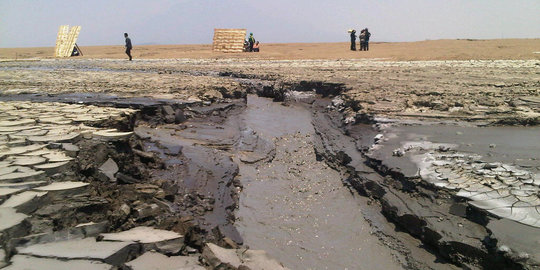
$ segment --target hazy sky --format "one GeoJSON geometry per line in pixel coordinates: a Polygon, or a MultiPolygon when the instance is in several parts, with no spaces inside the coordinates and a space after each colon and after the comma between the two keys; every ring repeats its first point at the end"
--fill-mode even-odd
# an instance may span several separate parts
{"type": "Polygon", "coordinates": [[[77,43],[81,46],[123,44],[123,33],[128,31],[135,46],[139,44],[192,44],[211,43],[214,28],[247,28],[249,32],[254,32],[256,38],[262,42],[333,42],[348,41],[347,29],[368,27],[372,33],[372,41],[413,41],[430,39],[481,38],[540,38],[540,0],[327,0],[144,0],[117,1],[113,0],[0,0],[0,47],[54,46],[58,29],[61,24],[82,25],[82,30],[77,43]]]}

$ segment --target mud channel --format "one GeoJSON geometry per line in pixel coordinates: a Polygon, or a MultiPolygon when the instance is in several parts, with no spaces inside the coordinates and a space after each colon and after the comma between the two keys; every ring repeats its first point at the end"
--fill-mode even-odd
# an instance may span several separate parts
{"type": "Polygon", "coordinates": [[[370,226],[363,216],[361,204],[347,187],[343,186],[343,175],[317,159],[313,145],[315,133],[310,112],[297,104],[287,106],[254,96],[249,96],[244,120],[246,131],[257,135],[257,139],[274,149],[267,162],[240,162],[240,180],[244,187],[240,200],[240,206],[237,212],[237,223],[247,245],[254,248],[267,250],[272,256],[278,258],[291,269],[354,269],[360,267],[366,269],[384,268],[389,269],[400,269],[399,264],[388,249],[381,244],[376,236],[372,235],[370,226]]]}
{"type": "MultiPolygon", "coordinates": [[[[140,126],[134,129],[139,136],[149,138],[152,146],[179,147],[186,160],[182,170],[175,170],[173,165],[167,170],[152,177],[172,179],[180,177],[184,182],[177,184],[184,194],[195,194],[209,201],[211,206],[203,211],[199,221],[203,228],[210,230],[216,226],[224,236],[253,249],[263,249],[290,269],[391,269],[450,266],[429,253],[418,247],[419,243],[404,234],[400,235],[388,226],[377,225],[373,220],[383,220],[378,208],[369,204],[369,200],[360,196],[346,181],[346,172],[342,168],[329,166],[323,158],[316,153],[316,144],[320,141],[313,125],[312,102],[318,99],[315,93],[293,93],[283,102],[275,102],[270,99],[248,94],[245,103],[217,105],[194,109],[200,114],[183,123],[179,129],[177,125],[162,125],[155,128],[140,126]],[[407,251],[399,250],[404,245],[402,241],[407,241],[407,251]],[[414,257],[409,249],[416,249],[414,257]]],[[[371,126],[365,125],[365,132],[374,136],[371,126]]],[[[351,144],[351,139],[340,133],[343,138],[336,138],[351,144]]],[[[332,119],[326,119],[327,124],[332,124],[332,119]]],[[[325,107],[318,103],[319,109],[325,107]]]]}
{"type": "MultiPolygon", "coordinates": [[[[204,85],[191,96],[189,91],[178,90],[181,95],[166,93],[150,97],[86,93],[58,91],[54,94],[15,89],[0,96],[0,100],[18,112],[2,111],[2,145],[11,153],[14,146],[35,147],[26,136],[57,134],[38,141],[49,150],[36,154],[48,162],[49,151],[75,148],[68,171],[50,176],[46,182],[79,180],[90,185],[82,200],[79,195],[55,200],[54,208],[24,207],[28,216],[20,230],[1,231],[0,238],[6,260],[0,257],[0,267],[22,261],[20,255],[41,258],[40,253],[22,253],[36,245],[57,241],[84,223],[101,225],[83,235],[101,240],[109,233],[125,232],[143,225],[182,234],[181,244],[172,248],[154,248],[153,252],[172,257],[189,257],[193,266],[217,269],[298,269],[534,269],[539,266],[538,250],[540,221],[540,169],[537,127],[503,127],[497,118],[462,122],[452,117],[429,116],[430,121],[420,121],[411,115],[403,119],[392,115],[371,114],[347,96],[347,84],[316,81],[280,81],[276,78],[230,72],[190,71],[180,73],[182,78],[195,78],[193,85],[204,85]],[[83,134],[73,141],[60,130],[71,129],[83,134]],[[218,255],[234,250],[234,261],[218,255]],[[73,109],[90,115],[73,116],[66,112],[73,109]],[[33,110],[40,112],[29,122],[25,119],[33,110]],[[53,115],[55,106],[63,109],[61,117],[53,115]]],[[[147,255],[146,246],[138,246],[136,250],[114,262],[99,260],[120,269],[130,269],[131,260],[147,255]]],[[[21,168],[11,168],[26,152],[1,155],[1,165],[18,174],[21,168]]],[[[112,70],[90,67],[77,70],[99,76],[112,70]]],[[[175,72],[158,71],[159,76],[175,81],[175,72]]],[[[154,70],[141,69],[138,75],[155,78],[154,70]]],[[[11,202],[14,193],[4,193],[0,203],[11,202]]],[[[71,260],[58,254],[47,259],[71,260]]],[[[129,78],[125,78],[125,89],[132,89],[129,78]]],[[[17,69],[6,69],[5,76],[17,69]]],[[[120,76],[131,74],[129,69],[120,76]]],[[[30,73],[41,70],[22,70],[30,73]]]]}

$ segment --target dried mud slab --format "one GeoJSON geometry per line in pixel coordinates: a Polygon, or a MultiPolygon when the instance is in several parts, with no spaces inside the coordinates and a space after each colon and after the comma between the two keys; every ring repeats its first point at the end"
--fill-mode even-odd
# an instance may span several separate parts
{"type": "Polygon", "coordinates": [[[77,269],[100,270],[111,270],[111,265],[95,261],[85,260],[76,260],[66,261],[61,259],[45,258],[41,258],[23,255],[15,255],[11,260],[13,264],[3,269],[10,270],[14,270],[31,269],[39,265],[39,268],[45,270],[68,270],[77,269]]]}
{"type": "Polygon", "coordinates": [[[59,242],[33,245],[19,249],[18,254],[27,255],[44,258],[51,258],[67,260],[80,260],[78,259],[92,260],[104,262],[111,265],[119,265],[126,261],[126,259],[129,255],[129,253],[136,249],[136,247],[133,242],[96,242],[95,239],[88,238],[86,239],[65,241],[59,242]]]}
{"type": "Polygon", "coordinates": [[[197,257],[183,256],[166,256],[159,253],[150,251],[145,253],[136,259],[125,264],[131,269],[136,270],[154,269],[171,270],[181,269],[190,270],[202,270],[207,269],[200,264],[197,257]]]}

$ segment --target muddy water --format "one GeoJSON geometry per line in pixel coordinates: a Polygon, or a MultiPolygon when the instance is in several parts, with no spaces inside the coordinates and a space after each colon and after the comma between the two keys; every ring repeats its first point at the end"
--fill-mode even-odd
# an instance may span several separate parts
{"type": "Polygon", "coordinates": [[[537,141],[540,137],[540,127],[472,127],[446,126],[438,125],[436,126],[406,126],[397,128],[394,132],[400,133],[402,138],[411,140],[426,139],[434,142],[443,143],[449,143],[458,145],[458,150],[462,152],[478,154],[482,155],[484,160],[491,162],[496,162],[511,163],[527,167],[540,167],[540,146],[537,141]]]}
{"type": "Polygon", "coordinates": [[[245,127],[261,139],[275,146],[275,155],[270,162],[249,163],[239,162],[239,176],[244,188],[240,196],[240,206],[236,214],[237,218],[236,225],[242,236],[245,244],[255,249],[263,249],[291,269],[402,269],[394,258],[391,251],[380,243],[377,237],[371,234],[371,228],[364,218],[360,201],[342,183],[342,175],[328,167],[324,162],[317,161],[313,148],[314,132],[309,111],[299,106],[284,106],[266,99],[249,96],[247,108],[243,117],[245,127]]]}

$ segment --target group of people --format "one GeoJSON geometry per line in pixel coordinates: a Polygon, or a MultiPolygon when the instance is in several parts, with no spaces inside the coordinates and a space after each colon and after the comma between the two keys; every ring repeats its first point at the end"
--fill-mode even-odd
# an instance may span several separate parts
{"type": "MultiPolygon", "coordinates": [[[[252,33],[250,33],[249,37],[244,43],[244,52],[260,52],[260,46],[259,41],[256,41],[252,33]]],[[[367,28],[361,30],[360,34],[358,35],[360,42],[360,51],[369,51],[369,42],[371,34],[367,28]]],[[[132,59],[131,53],[132,47],[131,41],[128,35],[128,33],[124,33],[125,41],[125,45],[126,51],[124,52],[128,55],[130,62],[132,59]]],[[[356,52],[356,32],[353,28],[353,30],[349,30],[350,34],[351,41],[351,45],[350,49],[356,52]]]]}
{"type": "MultiPolygon", "coordinates": [[[[360,51],[368,51],[369,49],[369,42],[371,34],[368,30],[368,28],[366,28],[361,30],[360,34],[358,35],[360,42],[360,51]]],[[[349,30],[350,34],[351,41],[351,45],[350,49],[354,51],[356,51],[356,32],[353,28],[353,30],[349,30]]]]}
{"type": "Polygon", "coordinates": [[[259,52],[260,50],[260,46],[259,41],[256,41],[253,35],[253,33],[250,33],[248,40],[245,40],[244,43],[244,52],[259,52]]]}

